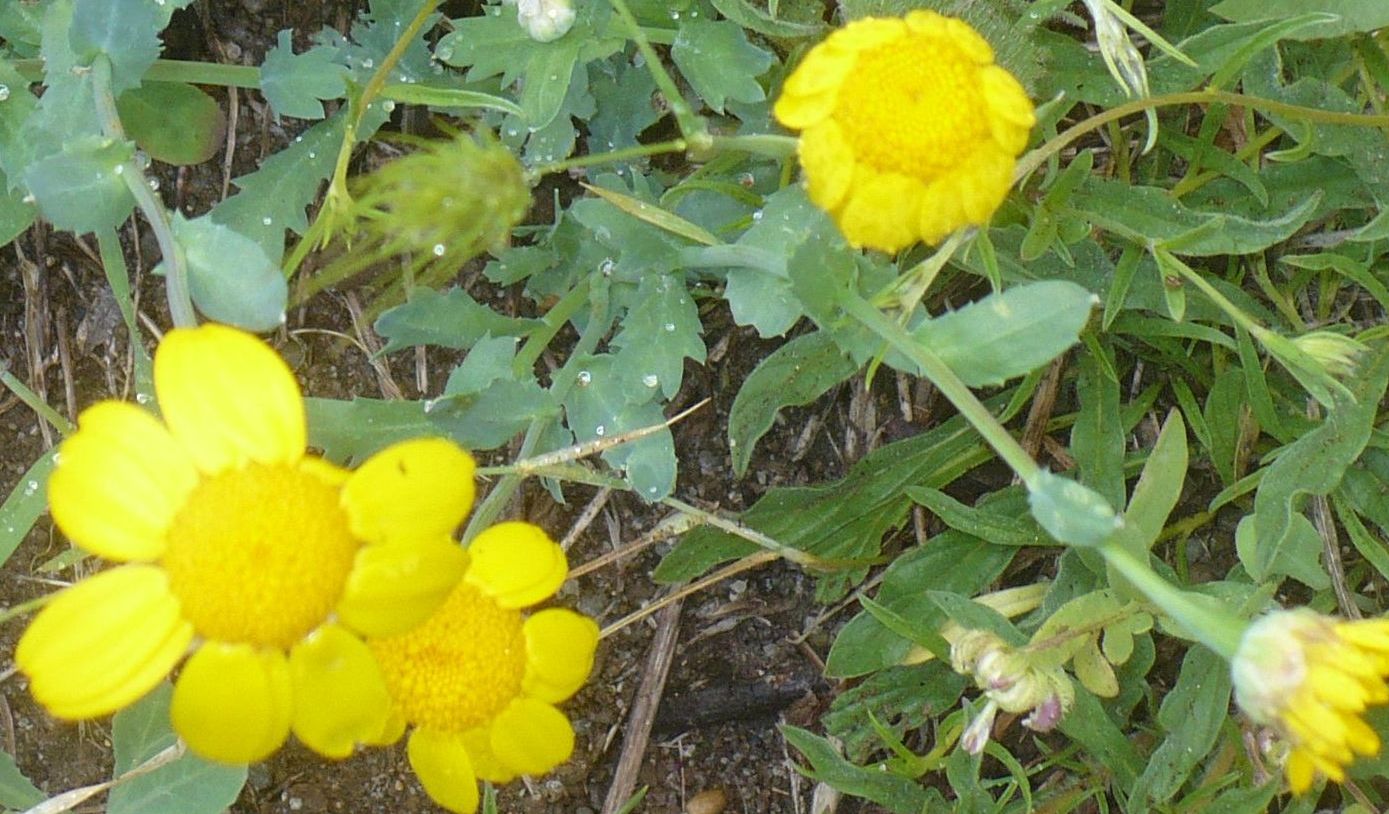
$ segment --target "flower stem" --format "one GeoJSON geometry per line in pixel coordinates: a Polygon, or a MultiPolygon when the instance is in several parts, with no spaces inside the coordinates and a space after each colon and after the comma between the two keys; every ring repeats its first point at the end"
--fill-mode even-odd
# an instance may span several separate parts
{"type": "Polygon", "coordinates": [[[695,149],[702,150],[708,146],[711,139],[703,120],[697,116],[686,101],[641,27],[636,20],[625,0],[608,0],[629,29],[629,36],[634,42],[645,60],[649,71],[675,117],[682,136],[695,149]]]}
{"type": "Polygon", "coordinates": [[[1152,602],[1179,625],[1187,635],[1209,648],[1227,660],[1233,659],[1248,623],[1225,610],[1216,599],[1177,588],[1157,574],[1150,566],[1120,544],[1108,543],[1098,547],[1107,563],[1137,588],[1152,602]]]}
{"type": "MultiPolygon", "coordinates": [[[[121,174],[132,196],[153,230],[164,260],[167,296],[172,322],[179,327],[193,327],[198,323],[191,301],[185,256],[175,240],[167,211],[151,190],[141,167],[134,161],[127,161],[122,165],[121,174]]],[[[103,132],[108,137],[124,141],[126,137],[117,112],[111,85],[111,63],[103,53],[94,60],[91,75],[96,108],[103,132]]]]}

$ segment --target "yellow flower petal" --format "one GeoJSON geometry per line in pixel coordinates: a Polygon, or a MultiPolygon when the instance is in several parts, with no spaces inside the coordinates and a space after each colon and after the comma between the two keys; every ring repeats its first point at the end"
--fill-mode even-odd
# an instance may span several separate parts
{"type": "Polygon", "coordinates": [[[574,745],[574,733],[568,720],[561,712],[551,705],[535,699],[521,698],[512,702],[492,723],[491,744],[493,752],[500,761],[518,774],[538,775],[549,771],[568,759],[572,753],[574,745]]]}
{"type": "Polygon", "coordinates": [[[408,741],[408,754],[411,765],[428,795],[441,806],[459,814],[473,814],[480,804],[477,782],[470,760],[470,754],[461,736],[425,728],[416,728],[408,741]]]}
{"type": "Polygon", "coordinates": [[[936,198],[928,195],[927,199],[938,204],[938,209],[950,212],[955,221],[980,226],[985,225],[1004,200],[1011,178],[1013,159],[995,149],[980,149],[969,163],[969,169],[952,178],[957,192],[953,198],[936,198]]]}
{"type": "Polygon", "coordinates": [[[853,188],[839,215],[838,221],[846,239],[851,245],[894,252],[917,240],[917,229],[922,205],[923,187],[919,181],[896,173],[856,172],[853,188]]]}
{"type": "Polygon", "coordinates": [[[159,421],[145,411],[125,402],[105,401],[86,409],[79,418],[79,430],[60,446],[58,463],[49,481],[49,503],[55,522],[75,544],[94,554],[113,561],[154,560],[164,551],[166,529],[197,482],[197,474],[188,456],[159,421]]]}
{"type": "Polygon", "coordinates": [[[838,99],[838,93],[832,90],[811,94],[782,94],[774,105],[774,114],[778,122],[788,128],[797,129],[809,128],[824,121],[832,114],[838,99]]]}
{"type": "MultiPolygon", "coordinates": [[[[843,82],[844,78],[853,67],[857,55],[855,51],[834,47],[830,42],[810,50],[792,75],[788,77],[783,87],[782,95],[802,97],[828,92],[836,93],[843,82]]],[[[804,125],[793,125],[799,128],[804,125]]]]}
{"type": "Polygon", "coordinates": [[[343,758],[351,754],[356,744],[380,736],[388,723],[391,703],[381,671],[366,644],[340,626],[329,624],[314,632],[290,651],[289,663],[295,701],[292,724],[293,733],[310,748],[328,757],[343,758]]]}
{"type": "Polygon", "coordinates": [[[520,608],[535,604],[551,596],[562,584],[568,572],[565,552],[539,528],[531,524],[513,521],[496,524],[485,530],[473,540],[467,551],[471,561],[465,576],[466,581],[491,597],[503,608],[520,608]]]}
{"type": "Polygon", "coordinates": [[[952,46],[963,52],[966,57],[981,65],[991,65],[995,58],[993,50],[987,41],[967,23],[957,18],[949,17],[941,17],[941,36],[948,38],[952,46]]]}
{"type": "Polygon", "coordinates": [[[1313,763],[1306,753],[1300,750],[1295,750],[1289,754],[1285,766],[1285,771],[1292,793],[1300,795],[1310,789],[1315,776],[1316,769],[1313,763]]]}
{"type": "Polygon", "coordinates": [[[290,667],[284,655],[276,650],[257,650],[248,645],[206,642],[188,659],[175,685],[170,712],[173,727],[193,752],[207,759],[226,764],[242,765],[265,759],[281,745],[289,734],[294,700],[290,667]]]}
{"type": "Polygon", "coordinates": [[[572,696],[587,679],[592,669],[600,629],[592,619],[566,609],[546,609],[531,615],[522,626],[526,642],[527,664],[522,688],[527,695],[551,703],[558,703],[572,696]]]}
{"type": "Polygon", "coordinates": [[[468,567],[468,556],[458,544],[446,537],[426,542],[365,546],[357,552],[355,562],[337,609],[338,617],[353,629],[373,637],[383,637],[405,632],[427,619],[449,595],[468,567]]]}
{"type": "Polygon", "coordinates": [[[398,709],[392,708],[381,730],[362,740],[363,745],[378,746],[384,746],[394,744],[404,733],[409,723],[398,709]]]}
{"type": "Polygon", "coordinates": [[[431,540],[451,535],[470,509],[475,491],[473,458],[452,442],[439,438],[427,438],[398,443],[374,455],[355,471],[343,488],[343,500],[353,532],[363,539],[373,543],[431,540]]]}
{"type": "Polygon", "coordinates": [[[161,410],[172,433],[190,453],[202,472],[212,474],[242,465],[249,460],[265,464],[294,463],[304,454],[306,439],[304,408],[299,388],[288,366],[270,347],[252,335],[224,326],[210,324],[192,329],[176,329],[168,333],[158,347],[154,362],[155,386],[161,410]]]}
{"type": "Polygon", "coordinates": [[[984,94],[984,98],[993,115],[989,120],[991,136],[1000,148],[1011,155],[1015,155],[1025,148],[1031,129],[1035,124],[1035,111],[1023,87],[1012,74],[994,64],[980,70],[979,78],[984,94]]]}
{"type": "Polygon", "coordinates": [[[832,42],[837,47],[855,50],[864,50],[892,44],[907,35],[907,24],[904,20],[895,18],[884,18],[864,17],[851,22],[843,28],[833,33],[827,42],[832,42]]]}
{"type": "Polygon", "coordinates": [[[460,737],[468,750],[472,766],[478,778],[494,783],[505,783],[515,779],[516,773],[500,761],[492,751],[491,740],[491,726],[471,728],[460,737]]]}
{"type": "Polygon", "coordinates": [[[799,141],[798,152],[806,179],[808,196],[820,207],[831,212],[839,208],[850,188],[854,175],[854,158],[851,148],[844,139],[841,127],[831,119],[806,130],[799,141]]]}
{"type": "Polygon", "coordinates": [[[165,677],[185,653],[193,635],[192,626],[180,617],[178,602],[169,591],[166,575],[154,566],[130,565],[97,574],[61,592],[39,613],[21,637],[15,652],[16,665],[29,677],[33,696],[55,716],[70,719],[83,719],[101,716],[125,707],[146,694],[165,677]]]}

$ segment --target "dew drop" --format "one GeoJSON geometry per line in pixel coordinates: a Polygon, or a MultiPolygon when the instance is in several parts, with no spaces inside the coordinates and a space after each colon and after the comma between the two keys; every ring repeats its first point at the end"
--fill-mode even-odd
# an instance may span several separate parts
{"type": "Polygon", "coordinates": [[[10,88],[6,85],[0,84],[0,102],[6,101],[10,96],[10,88]]]}
{"type": "Polygon", "coordinates": [[[310,151],[308,154],[308,158],[313,159],[317,157],[316,151],[310,151]]]}
{"type": "Polygon", "coordinates": [[[615,267],[615,262],[610,258],[606,258],[601,263],[599,269],[600,273],[605,277],[609,277],[614,273],[615,267]]]}
{"type": "Polygon", "coordinates": [[[446,251],[446,247],[441,243],[434,245],[432,249],[433,254],[437,257],[442,257],[446,251]]]}
{"type": "Polygon", "coordinates": [[[386,100],[382,106],[384,110],[388,113],[393,112],[396,106],[395,102],[392,100],[386,100]]]}
{"type": "Polygon", "coordinates": [[[600,424],[595,427],[594,432],[596,436],[601,437],[605,436],[606,430],[605,426],[600,424]]]}
{"type": "Polygon", "coordinates": [[[158,191],[160,187],[159,179],[155,178],[150,178],[148,181],[149,188],[153,191],[158,191]]]}
{"type": "Polygon", "coordinates": [[[666,332],[674,332],[676,329],[676,325],[672,322],[666,322],[663,327],[666,332]]]}
{"type": "Polygon", "coordinates": [[[642,381],[645,386],[651,388],[655,388],[659,382],[658,376],[652,372],[643,376],[642,381]]]}
{"type": "Polygon", "coordinates": [[[262,224],[265,226],[270,226],[273,224],[273,220],[270,216],[266,216],[261,219],[262,224]]]}
{"type": "Polygon", "coordinates": [[[763,215],[763,210],[758,210],[752,213],[752,217],[753,221],[758,222],[762,221],[763,215]]]}
{"type": "Polygon", "coordinates": [[[577,375],[577,384],[584,387],[588,386],[592,380],[592,374],[588,371],[580,371],[577,375]]]}
{"type": "Polygon", "coordinates": [[[362,68],[370,69],[374,67],[374,60],[370,58],[362,59],[362,68]]]}
{"type": "Polygon", "coordinates": [[[117,175],[122,175],[125,170],[125,164],[118,164],[113,168],[113,172],[117,175]]]}

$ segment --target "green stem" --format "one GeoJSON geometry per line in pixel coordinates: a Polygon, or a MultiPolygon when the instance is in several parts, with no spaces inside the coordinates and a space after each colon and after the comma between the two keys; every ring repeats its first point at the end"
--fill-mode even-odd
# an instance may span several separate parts
{"type": "Polygon", "coordinates": [[[675,117],[682,136],[693,148],[702,150],[708,146],[710,138],[704,123],[694,112],[686,101],[641,27],[630,10],[625,0],[610,0],[611,4],[628,28],[628,35],[633,41],[645,60],[649,71],[675,117]]]}
{"type": "Polygon", "coordinates": [[[745,152],[780,159],[785,159],[796,153],[799,143],[797,138],[779,134],[748,134],[729,136],[712,136],[709,150],[716,152],[745,152]]]}
{"type": "Polygon", "coordinates": [[[944,244],[932,254],[884,288],[873,300],[874,306],[898,308],[905,319],[924,298],[925,294],[940,272],[963,244],[970,230],[961,229],[951,233],[944,244]]]}
{"type": "MultiPolygon", "coordinates": [[[[191,301],[185,256],[175,240],[167,211],[154,195],[142,170],[135,161],[128,161],[120,165],[120,173],[137,205],[145,216],[155,235],[164,261],[167,297],[172,321],[176,327],[193,327],[198,323],[191,301]]],[[[91,73],[95,103],[104,134],[111,138],[123,141],[127,138],[117,112],[111,85],[111,67],[109,59],[104,55],[99,55],[93,63],[91,73]]]]}
{"type": "Polygon", "coordinates": [[[128,270],[123,255],[119,237],[114,229],[108,228],[97,231],[98,248],[105,274],[128,333],[136,374],[136,392],[149,396],[153,396],[153,383],[152,362],[144,346],[137,322],[128,270]]]}
{"type": "Polygon", "coordinates": [[[589,283],[590,277],[586,275],[566,294],[546,311],[545,315],[541,319],[543,327],[529,335],[513,360],[513,371],[518,377],[531,370],[540,357],[544,350],[572,316],[578,312],[589,296],[590,287],[589,283]]]}
{"type": "Polygon", "coordinates": [[[1009,465],[1024,483],[1032,484],[1042,472],[1037,464],[945,362],[925,347],[911,340],[904,330],[867,301],[851,293],[840,302],[847,313],[915,363],[921,371],[956,408],[1005,462],[1009,465]]]}
{"type": "MultiPolygon", "coordinates": [[[[193,84],[252,89],[260,89],[260,71],[258,67],[191,61],[161,59],[156,61],[145,73],[141,80],[161,82],[183,82],[193,84]]],[[[43,82],[45,75],[43,61],[39,59],[14,60],[11,64],[20,75],[30,82],[43,82]]]]}
{"type": "Polygon", "coordinates": [[[1118,544],[1109,543],[1101,546],[1100,551],[1108,563],[1181,627],[1188,636],[1206,646],[1227,660],[1233,659],[1248,622],[1222,609],[1216,599],[1177,588],[1158,575],[1149,565],[1118,544]]]}
{"type": "Polygon", "coordinates": [[[653,155],[686,151],[687,143],[683,137],[657,143],[643,144],[602,153],[577,156],[536,167],[528,171],[528,182],[533,184],[545,175],[576,169],[615,163],[653,155]]]}
{"type": "Polygon", "coordinates": [[[1025,155],[1019,160],[1014,176],[1015,181],[1024,178],[1080,137],[1112,121],[1152,108],[1177,105],[1225,103],[1314,122],[1382,128],[1389,127],[1389,115],[1347,113],[1311,108],[1225,91],[1194,91],[1161,95],[1132,101],[1112,108],[1082,121],[1064,131],[1054,138],[1025,155]]]}

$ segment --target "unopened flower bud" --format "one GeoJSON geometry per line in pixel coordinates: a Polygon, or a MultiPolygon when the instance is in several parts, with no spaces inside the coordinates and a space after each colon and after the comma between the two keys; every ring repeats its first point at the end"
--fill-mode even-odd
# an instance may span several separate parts
{"type": "Polygon", "coordinates": [[[1319,364],[1333,377],[1344,379],[1353,375],[1356,369],[1359,356],[1366,350],[1366,346],[1350,337],[1327,331],[1314,331],[1292,339],[1295,345],[1319,364]]]}
{"type": "Polygon", "coordinates": [[[960,738],[960,747],[968,754],[977,755],[983,751],[991,737],[993,725],[999,708],[995,701],[989,700],[984,707],[966,727],[960,738]]]}
{"type": "Polygon", "coordinates": [[[517,18],[520,25],[532,39],[538,42],[551,42],[564,36],[573,26],[577,15],[570,0],[517,0],[517,18]]]}

